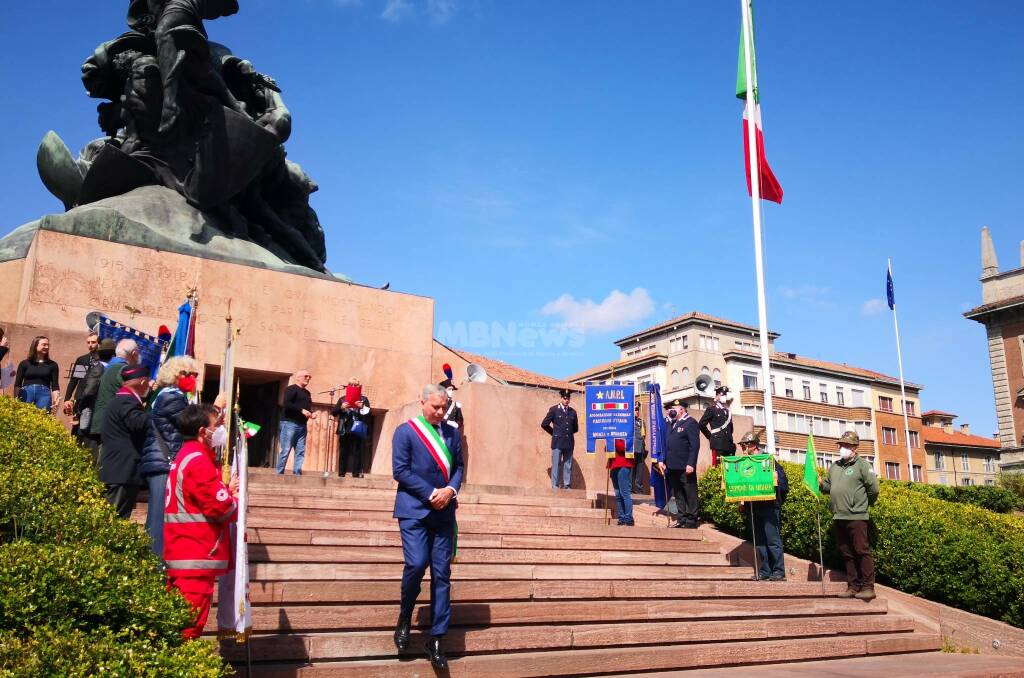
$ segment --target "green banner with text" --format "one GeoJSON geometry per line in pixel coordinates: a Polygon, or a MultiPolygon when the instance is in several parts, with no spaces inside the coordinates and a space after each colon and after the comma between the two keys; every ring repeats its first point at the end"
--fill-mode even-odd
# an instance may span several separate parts
{"type": "Polygon", "coordinates": [[[726,502],[775,500],[776,475],[772,454],[756,454],[743,456],[722,457],[723,471],[723,484],[726,502]]]}

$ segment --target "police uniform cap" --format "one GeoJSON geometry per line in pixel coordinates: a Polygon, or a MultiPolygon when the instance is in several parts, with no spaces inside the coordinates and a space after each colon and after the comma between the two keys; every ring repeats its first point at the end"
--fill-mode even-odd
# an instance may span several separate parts
{"type": "Polygon", "coordinates": [[[728,386],[722,385],[723,386],[718,386],[715,390],[716,395],[727,394],[731,391],[728,386]]]}
{"type": "Polygon", "coordinates": [[[561,398],[570,398],[571,396],[571,391],[568,389],[562,389],[558,391],[561,398]]]}

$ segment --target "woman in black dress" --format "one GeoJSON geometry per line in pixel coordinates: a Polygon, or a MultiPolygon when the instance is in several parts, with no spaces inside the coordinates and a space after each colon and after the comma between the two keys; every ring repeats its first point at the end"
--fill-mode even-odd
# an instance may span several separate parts
{"type": "Polygon", "coordinates": [[[28,357],[19,364],[15,378],[15,391],[20,401],[33,404],[40,409],[50,411],[59,399],[59,368],[56,362],[49,359],[49,339],[44,336],[37,336],[32,341],[28,357]]]}

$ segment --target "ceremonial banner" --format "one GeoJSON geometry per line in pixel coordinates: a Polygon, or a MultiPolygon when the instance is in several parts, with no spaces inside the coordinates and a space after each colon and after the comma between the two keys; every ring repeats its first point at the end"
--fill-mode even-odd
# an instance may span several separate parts
{"type": "Polygon", "coordinates": [[[116,342],[126,338],[134,340],[138,346],[140,353],[140,364],[150,369],[151,374],[154,379],[159,368],[166,343],[158,338],[126,325],[117,322],[105,316],[101,315],[99,320],[98,335],[101,341],[109,338],[116,342]]]}
{"type": "Polygon", "coordinates": [[[633,414],[634,392],[634,385],[630,383],[611,382],[610,384],[585,384],[586,430],[587,453],[594,453],[596,440],[605,439],[608,457],[615,457],[615,439],[624,439],[626,457],[633,459],[634,418],[633,414]]]}
{"type": "Polygon", "coordinates": [[[723,484],[726,502],[731,503],[750,501],[774,500],[776,483],[775,463],[772,454],[757,454],[756,455],[722,457],[723,471],[723,484]]]}
{"type": "Polygon", "coordinates": [[[653,492],[656,507],[660,509],[665,508],[667,501],[665,480],[657,469],[656,463],[664,461],[665,453],[665,437],[666,433],[661,394],[659,384],[654,383],[648,385],[648,391],[650,398],[648,417],[650,436],[651,464],[651,487],[653,492]]]}
{"type": "Polygon", "coordinates": [[[238,643],[246,642],[252,626],[252,615],[249,591],[249,566],[247,552],[247,499],[248,465],[247,438],[243,427],[239,424],[232,471],[239,477],[237,522],[231,526],[232,547],[234,568],[219,578],[218,605],[217,617],[219,638],[235,638],[238,643]]]}

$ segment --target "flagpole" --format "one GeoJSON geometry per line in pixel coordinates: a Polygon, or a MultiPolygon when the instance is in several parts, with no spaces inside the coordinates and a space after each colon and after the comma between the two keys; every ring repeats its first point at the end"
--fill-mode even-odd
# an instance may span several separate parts
{"type": "MultiPolygon", "coordinates": [[[[907,448],[908,470],[908,480],[914,481],[913,474],[912,451],[910,437],[909,421],[902,360],[900,336],[894,294],[892,297],[892,308],[897,350],[903,416],[905,428],[905,436],[907,448]]],[[[891,257],[888,261],[888,275],[891,280],[892,277],[891,257]]]]}
{"type": "Polygon", "coordinates": [[[775,456],[776,452],[772,395],[770,385],[770,365],[762,239],[760,168],[757,157],[756,128],[755,74],[753,66],[753,48],[751,14],[749,0],[741,0],[743,28],[745,69],[746,75],[746,106],[748,151],[751,179],[751,193],[757,287],[759,332],[765,418],[765,426],[768,453],[775,456]]]}

